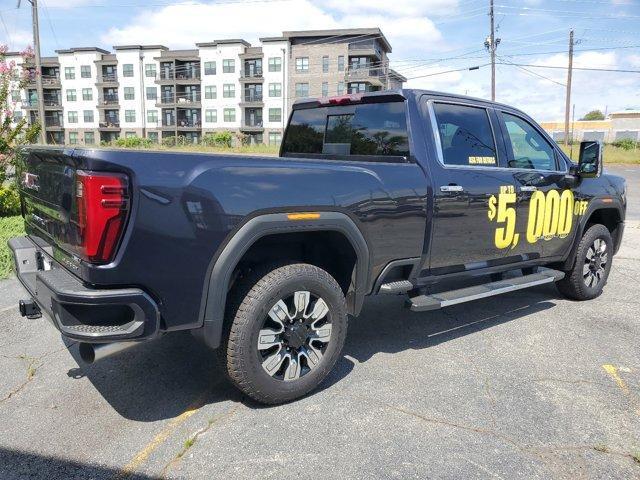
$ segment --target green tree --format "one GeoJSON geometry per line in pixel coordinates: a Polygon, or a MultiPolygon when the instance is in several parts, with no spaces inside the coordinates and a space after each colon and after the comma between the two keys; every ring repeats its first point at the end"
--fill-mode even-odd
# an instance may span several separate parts
{"type": "MultiPolygon", "coordinates": [[[[16,103],[12,97],[12,91],[22,91],[26,86],[29,80],[28,72],[24,69],[20,71],[14,60],[7,61],[6,55],[8,48],[0,44],[0,184],[5,178],[7,167],[14,162],[16,148],[22,144],[36,142],[41,127],[38,122],[28,125],[25,116],[14,122],[14,115],[16,111],[16,103]]],[[[33,51],[29,48],[21,53],[25,63],[33,59],[33,51]]]]}
{"type": "Polygon", "coordinates": [[[583,116],[580,120],[604,120],[605,118],[604,114],[599,110],[592,110],[583,116]]]}

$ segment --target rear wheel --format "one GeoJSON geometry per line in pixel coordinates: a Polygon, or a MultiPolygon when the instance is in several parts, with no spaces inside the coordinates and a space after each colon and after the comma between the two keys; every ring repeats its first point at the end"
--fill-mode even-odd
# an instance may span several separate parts
{"type": "Polygon", "coordinates": [[[333,367],[339,356],[346,337],[347,319],[344,295],[339,285],[329,273],[315,266],[306,264],[289,264],[257,272],[245,282],[245,288],[237,288],[235,306],[231,304],[230,328],[226,345],[226,362],[228,375],[233,383],[247,395],[262,403],[275,404],[289,401],[307,394],[321,382],[333,367]]]}
{"type": "Polygon", "coordinates": [[[577,248],[575,262],[573,268],[567,272],[564,278],[556,284],[560,292],[571,299],[580,300],[587,300],[595,298],[601,294],[606,283],[611,268],[613,251],[613,243],[609,230],[601,224],[591,225],[584,234],[577,248]]]}

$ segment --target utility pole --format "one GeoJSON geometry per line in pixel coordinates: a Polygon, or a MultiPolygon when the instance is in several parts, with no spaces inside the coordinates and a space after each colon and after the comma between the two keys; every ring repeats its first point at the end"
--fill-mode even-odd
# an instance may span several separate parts
{"type": "Polygon", "coordinates": [[[566,94],[565,113],[565,121],[564,142],[566,147],[568,145],[569,137],[570,104],[571,100],[571,91],[572,73],[573,59],[574,37],[574,31],[570,29],[569,40],[569,58],[567,78],[566,94]]]}
{"type": "Polygon", "coordinates": [[[490,9],[489,13],[490,19],[490,35],[485,41],[484,45],[490,53],[491,61],[491,100],[495,102],[495,65],[496,49],[500,42],[500,38],[495,38],[494,6],[494,0],[490,0],[490,9]]]}
{"type": "MultiPolygon", "coordinates": [[[[46,145],[45,119],[42,80],[42,73],[40,49],[39,32],[38,11],[37,0],[28,0],[32,7],[32,16],[33,34],[34,50],[35,72],[36,72],[35,79],[36,85],[38,114],[40,126],[40,142],[46,145]]],[[[20,8],[21,0],[18,0],[17,8],[20,8]]]]}

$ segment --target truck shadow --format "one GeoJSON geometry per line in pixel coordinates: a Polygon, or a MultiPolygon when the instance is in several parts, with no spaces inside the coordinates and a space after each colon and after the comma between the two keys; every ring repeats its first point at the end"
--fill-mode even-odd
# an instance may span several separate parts
{"type": "MultiPolygon", "coordinates": [[[[154,421],[175,417],[191,407],[227,401],[241,401],[252,408],[260,408],[258,404],[247,400],[227,381],[216,354],[186,332],[181,331],[90,365],[82,364],[76,346],[69,350],[80,367],[68,370],[69,378],[86,377],[118,413],[125,418],[138,421],[154,421]]],[[[360,317],[350,322],[347,342],[335,368],[315,393],[331,387],[349,374],[354,367],[354,360],[362,364],[378,353],[396,353],[411,349],[420,350],[552,308],[558,296],[553,287],[543,286],[501,297],[500,301],[486,299],[434,312],[413,313],[402,308],[404,300],[402,296],[382,296],[369,298],[360,317]]]]}

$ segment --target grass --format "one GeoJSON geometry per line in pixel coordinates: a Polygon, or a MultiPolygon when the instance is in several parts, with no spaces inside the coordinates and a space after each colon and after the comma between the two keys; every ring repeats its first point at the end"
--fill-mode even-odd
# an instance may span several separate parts
{"type": "MultiPolygon", "coordinates": [[[[640,164],[640,148],[628,150],[616,147],[612,145],[606,144],[604,148],[603,156],[604,164],[640,164]]],[[[571,153],[571,146],[559,145],[567,155],[570,155],[571,159],[577,162],[579,153],[579,144],[574,144],[571,153]]]]}
{"type": "Polygon", "coordinates": [[[15,216],[13,217],[4,217],[0,218],[0,279],[7,278],[13,271],[13,258],[7,245],[8,238],[24,234],[24,227],[23,218],[20,216],[15,216]]]}

